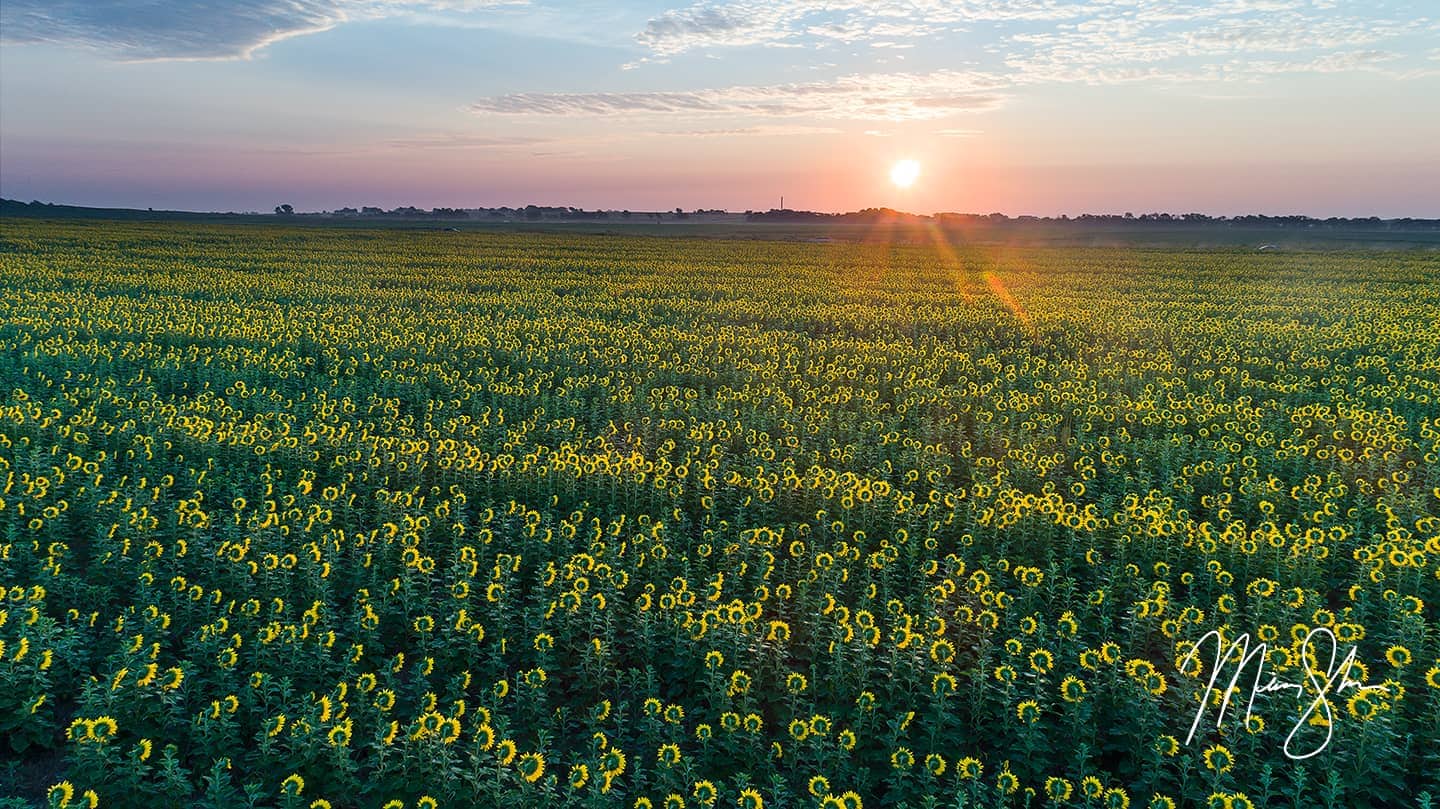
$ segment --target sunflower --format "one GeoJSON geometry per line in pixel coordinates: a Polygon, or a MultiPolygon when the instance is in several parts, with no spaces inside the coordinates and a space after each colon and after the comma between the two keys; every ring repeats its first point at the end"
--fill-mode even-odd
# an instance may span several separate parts
{"type": "Polygon", "coordinates": [[[351,733],[351,722],[347,719],[346,721],[332,728],[327,735],[327,740],[331,747],[343,747],[349,744],[351,733]]]}
{"type": "MultiPolygon", "coordinates": [[[[520,756],[517,764],[517,768],[522,777],[528,782],[532,783],[543,777],[545,770],[545,759],[541,753],[527,753],[520,756]]],[[[502,741],[502,747],[506,743],[502,741]]]]}
{"type": "Polygon", "coordinates": [[[1225,746],[1216,744],[1206,749],[1203,753],[1203,757],[1206,768],[1217,773],[1226,773],[1233,767],[1233,756],[1225,746]]]}
{"type": "Polygon", "coordinates": [[[931,753],[926,756],[924,763],[926,771],[933,777],[939,777],[943,775],[947,767],[947,762],[939,753],[931,753]]]}
{"type": "Polygon", "coordinates": [[[953,644],[944,639],[936,640],[931,646],[930,651],[930,658],[936,663],[945,664],[952,662],[955,656],[955,649],[953,644]]]}
{"type": "Polygon", "coordinates": [[[627,765],[627,760],[625,755],[620,749],[609,749],[601,759],[601,765],[604,774],[608,777],[614,777],[624,772],[627,765]]]}
{"type": "Polygon", "coordinates": [[[803,674],[796,672],[791,672],[786,679],[786,688],[789,693],[797,695],[803,693],[808,687],[808,683],[807,679],[803,674]]]}
{"type": "Polygon", "coordinates": [[[1398,668],[1404,667],[1410,664],[1412,660],[1412,656],[1410,652],[1406,647],[1399,645],[1395,645],[1388,648],[1385,654],[1387,660],[1393,667],[1398,668]]]}
{"type": "Polygon", "coordinates": [[[751,679],[749,675],[742,670],[736,670],[731,674],[729,688],[729,695],[734,696],[744,694],[748,692],[751,684],[751,679]]]}
{"type": "Polygon", "coordinates": [[[1003,795],[1010,795],[1015,793],[1019,788],[1019,779],[1008,769],[1008,761],[996,778],[996,789],[1003,795]]]}
{"type": "Polygon", "coordinates": [[[933,694],[940,697],[944,697],[954,693],[957,689],[957,682],[953,676],[946,672],[940,672],[932,678],[931,690],[933,694]]]}
{"type": "Polygon", "coordinates": [[[1358,691],[1347,701],[1347,709],[1351,716],[1364,720],[1372,719],[1378,712],[1378,707],[1374,701],[1370,699],[1367,691],[1358,691]]]}
{"type": "Polygon", "coordinates": [[[583,788],[589,780],[590,775],[588,766],[582,763],[572,766],[569,778],[569,784],[571,788],[577,790],[583,788]]]}
{"type": "Polygon", "coordinates": [[[790,736],[797,741],[804,741],[810,734],[810,726],[804,721],[798,718],[790,721],[787,729],[790,736]]]}
{"type": "Polygon", "coordinates": [[[100,741],[108,741],[118,733],[120,733],[120,724],[115,723],[115,717],[100,717],[95,719],[95,737],[100,741]]]}
{"type": "Polygon", "coordinates": [[[1047,650],[1043,649],[1038,649],[1031,652],[1029,656],[1029,662],[1031,669],[1040,674],[1044,674],[1050,671],[1054,665],[1054,661],[1053,654],[1047,650]]]}
{"type": "Polygon", "coordinates": [[[74,796],[74,786],[68,781],[62,781],[49,788],[47,792],[47,799],[53,805],[60,807],[68,807],[74,796]]]}

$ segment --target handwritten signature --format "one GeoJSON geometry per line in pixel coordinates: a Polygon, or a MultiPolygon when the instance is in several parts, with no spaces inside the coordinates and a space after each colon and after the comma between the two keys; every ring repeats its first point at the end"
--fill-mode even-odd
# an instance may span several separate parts
{"type": "MultiPolygon", "coordinates": [[[[1323,751],[1332,738],[1332,708],[1327,698],[1332,690],[1339,694],[1351,689],[1388,691],[1385,685],[1365,685],[1348,677],[1357,655],[1353,645],[1341,659],[1340,645],[1333,631],[1327,627],[1316,627],[1307,634],[1299,650],[1301,661],[1308,661],[1316,638],[1328,642],[1329,662],[1322,672],[1307,666],[1307,678],[1316,695],[1286,737],[1283,749],[1287,757],[1297,761],[1307,759],[1323,751]],[[1297,734],[1318,711],[1323,715],[1325,734],[1324,740],[1308,752],[1291,750],[1297,734]]],[[[1207,633],[1197,640],[1191,650],[1180,662],[1183,668],[1200,654],[1202,646],[1213,639],[1215,650],[1212,672],[1203,698],[1192,723],[1186,744],[1193,740],[1207,709],[1210,695],[1232,657],[1236,659],[1216,717],[1216,728],[1220,726],[1230,706],[1232,696],[1238,691],[1237,685],[1252,663],[1254,675],[1245,712],[1246,721],[1252,715],[1257,695],[1291,690],[1298,695],[1305,691],[1305,683],[1282,681],[1272,674],[1265,680],[1267,642],[1252,648],[1250,633],[1243,633],[1226,647],[1219,629],[1207,633]]],[[[1317,662],[1323,658],[1316,653],[1317,662]]]]}

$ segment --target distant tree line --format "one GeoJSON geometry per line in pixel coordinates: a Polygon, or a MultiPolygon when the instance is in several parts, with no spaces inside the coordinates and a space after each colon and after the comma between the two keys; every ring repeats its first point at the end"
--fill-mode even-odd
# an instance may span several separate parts
{"type": "Polygon", "coordinates": [[[1158,212],[1139,214],[1082,214],[1075,216],[1044,217],[1028,216],[1011,217],[1001,213],[984,214],[943,212],[927,215],[907,213],[887,208],[869,208],[847,213],[826,213],[778,208],[762,212],[747,212],[746,220],[752,222],[863,224],[891,223],[904,224],[934,223],[944,225],[996,225],[1038,223],[1073,223],[1089,225],[1142,224],[1188,225],[1195,224],[1289,228],[1406,229],[1440,229],[1440,219],[1406,218],[1382,219],[1378,217],[1350,218],[1335,217],[1319,218],[1301,215],[1269,216],[1265,215],[1214,216],[1198,213],[1177,214],[1158,212]]]}
{"type": "MultiPolygon", "coordinates": [[[[411,206],[403,206],[388,210],[371,206],[359,208],[344,207],[320,214],[335,217],[383,217],[406,218],[473,219],[519,219],[531,221],[548,220],[576,221],[621,219],[628,220],[635,216],[658,221],[666,219],[683,220],[693,215],[723,215],[728,213],[723,209],[696,209],[690,213],[677,206],[672,210],[634,214],[628,210],[589,210],[572,206],[539,206],[531,204],[521,207],[472,208],[468,209],[439,207],[426,210],[411,206]]],[[[289,206],[276,207],[276,214],[284,213],[281,209],[289,206]]]]}
{"type": "Polygon", "coordinates": [[[833,214],[791,209],[773,209],[763,212],[748,212],[745,220],[753,222],[776,222],[858,224],[871,224],[883,222],[912,223],[931,221],[933,217],[902,212],[887,208],[869,208],[854,212],[833,214]]]}
{"type": "Polygon", "coordinates": [[[587,211],[582,208],[566,206],[544,206],[529,205],[522,207],[476,208],[472,209],[437,207],[428,210],[410,206],[403,206],[388,210],[379,207],[367,206],[361,208],[345,207],[328,212],[328,216],[343,217],[371,217],[453,219],[522,219],[534,221],[545,219],[584,220],[603,220],[611,218],[612,214],[629,219],[630,211],[616,212],[601,210],[587,211]]]}

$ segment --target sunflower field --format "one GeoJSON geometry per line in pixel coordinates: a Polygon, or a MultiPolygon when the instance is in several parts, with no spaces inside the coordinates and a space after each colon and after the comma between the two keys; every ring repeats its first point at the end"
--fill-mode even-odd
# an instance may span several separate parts
{"type": "Polygon", "coordinates": [[[1429,806],[1440,788],[1440,259],[1434,252],[1340,252],[955,246],[949,243],[847,244],[251,226],[9,221],[0,226],[0,806],[693,808],[1429,806]],[[1219,647],[1245,635],[1256,653],[1225,703],[1229,672],[1213,684],[1219,647]]]}

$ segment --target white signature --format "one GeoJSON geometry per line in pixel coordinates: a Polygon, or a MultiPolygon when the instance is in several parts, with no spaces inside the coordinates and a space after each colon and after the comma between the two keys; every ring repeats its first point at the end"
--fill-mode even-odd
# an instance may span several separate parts
{"type": "MultiPolygon", "coordinates": [[[[1307,668],[1307,677],[1317,696],[1303,712],[1286,738],[1283,749],[1287,757],[1296,760],[1307,759],[1323,751],[1330,741],[1333,733],[1331,706],[1327,699],[1332,687],[1337,695],[1349,689],[1388,691],[1385,685],[1365,685],[1348,677],[1356,656],[1356,650],[1353,645],[1336,667],[1340,654],[1339,641],[1329,627],[1316,627],[1307,634],[1299,650],[1301,661],[1309,660],[1312,643],[1317,636],[1329,641],[1329,661],[1322,673],[1307,668]],[[1318,710],[1324,715],[1325,739],[1311,751],[1300,754],[1291,749],[1297,734],[1318,710]]],[[[1219,629],[1208,632],[1197,640],[1191,650],[1180,662],[1182,668],[1199,654],[1202,644],[1213,639],[1216,645],[1213,670],[1185,743],[1192,741],[1199,727],[1224,666],[1237,656],[1232,676],[1225,688],[1216,721],[1217,729],[1222,723],[1240,679],[1252,662],[1256,662],[1245,714],[1246,721],[1252,715],[1256,697],[1261,694],[1280,691],[1305,692],[1303,683],[1281,681],[1273,674],[1263,681],[1268,643],[1261,643],[1252,650],[1250,633],[1243,633],[1226,648],[1219,629]]]]}

